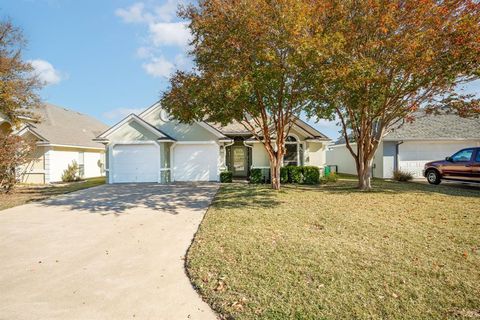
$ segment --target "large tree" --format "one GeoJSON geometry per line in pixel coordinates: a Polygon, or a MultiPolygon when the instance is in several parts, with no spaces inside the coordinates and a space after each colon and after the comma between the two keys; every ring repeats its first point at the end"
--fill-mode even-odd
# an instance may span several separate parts
{"type": "Polygon", "coordinates": [[[39,105],[40,100],[36,91],[41,88],[41,83],[38,78],[33,72],[31,64],[23,60],[22,55],[22,51],[25,47],[26,41],[21,30],[13,25],[10,20],[0,21],[0,112],[7,117],[12,124],[17,125],[23,117],[32,117],[31,110],[39,105]]]}
{"type": "MultiPolygon", "coordinates": [[[[469,96],[458,94],[456,90],[461,84],[478,79],[480,62],[480,5],[476,0],[324,0],[329,7],[330,26],[336,30],[338,41],[335,53],[327,63],[332,75],[328,82],[321,81],[317,84],[320,104],[310,108],[311,113],[321,116],[336,115],[343,128],[343,136],[347,147],[356,162],[360,189],[367,190],[371,189],[370,177],[374,155],[383,137],[393,128],[405,120],[412,121],[419,110],[434,111],[447,106],[466,116],[480,113],[478,101],[469,96]]],[[[316,64],[325,68],[323,60],[316,64]]]]}
{"type": "Polygon", "coordinates": [[[314,1],[292,0],[279,0],[275,1],[263,0],[201,0],[197,6],[190,6],[179,11],[180,15],[190,21],[189,28],[193,35],[192,54],[195,64],[195,70],[191,72],[177,72],[171,79],[169,90],[162,96],[162,105],[172,116],[182,121],[207,120],[225,125],[234,120],[240,122],[257,139],[262,142],[270,160],[272,188],[280,189],[280,171],[285,151],[285,140],[296,116],[308,105],[314,107],[315,101],[311,95],[315,90],[313,85],[318,74],[305,62],[314,58],[326,60],[330,48],[327,44],[329,38],[325,36],[324,24],[313,24],[312,15],[319,11],[324,11],[321,4],[314,1]],[[311,41],[317,41],[315,46],[311,41]]]}

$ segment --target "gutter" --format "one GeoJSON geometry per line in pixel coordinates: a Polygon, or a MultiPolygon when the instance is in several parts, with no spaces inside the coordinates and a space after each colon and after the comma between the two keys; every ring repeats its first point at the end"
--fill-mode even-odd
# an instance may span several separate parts
{"type": "Polygon", "coordinates": [[[399,158],[399,146],[405,142],[402,139],[401,141],[397,141],[397,143],[395,145],[395,150],[394,167],[394,171],[398,170],[399,158]]]}

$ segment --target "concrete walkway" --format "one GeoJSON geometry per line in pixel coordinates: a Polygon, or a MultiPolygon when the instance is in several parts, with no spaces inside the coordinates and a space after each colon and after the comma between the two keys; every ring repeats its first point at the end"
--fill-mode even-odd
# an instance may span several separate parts
{"type": "Polygon", "coordinates": [[[25,205],[0,211],[0,319],[163,319],[170,320],[193,319],[216,319],[215,314],[200,298],[192,287],[184,271],[184,256],[211,200],[219,187],[215,184],[181,185],[150,185],[107,185],[84,190],[38,203],[25,205]]]}

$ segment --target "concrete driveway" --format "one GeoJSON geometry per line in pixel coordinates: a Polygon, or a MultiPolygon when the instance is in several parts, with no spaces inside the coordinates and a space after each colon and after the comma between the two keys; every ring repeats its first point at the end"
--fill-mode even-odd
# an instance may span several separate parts
{"type": "Polygon", "coordinates": [[[191,285],[184,271],[184,256],[211,200],[219,187],[215,184],[184,185],[106,185],[77,192],[38,203],[25,205],[0,211],[0,319],[216,319],[215,315],[199,297],[191,285]]]}

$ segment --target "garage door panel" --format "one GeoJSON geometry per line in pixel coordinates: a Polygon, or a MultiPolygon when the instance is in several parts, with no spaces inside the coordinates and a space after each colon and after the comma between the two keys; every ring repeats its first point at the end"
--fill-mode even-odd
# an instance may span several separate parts
{"type": "Polygon", "coordinates": [[[159,156],[160,156],[158,148],[152,144],[145,144],[143,145],[118,145],[114,146],[112,155],[113,159],[113,183],[146,182],[158,182],[159,162],[159,156]]]}
{"type": "Polygon", "coordinates": [[[219,147],[215,144],[189,144],[187,145],[177,145],[174,150],[174,177],[175,181],[218,181],[218,171],[219,147]]]}
{"type": "Polygon", "coordinates": [[[399,162],[398,166],[400,170],[412,173],[417,178],[421,178],[424,165],[428,162],[436,160],[442,160],[460,150],[467,147],[471,146],[471,144],[467,142],[406,142],[399,145],[399,162]]]}

